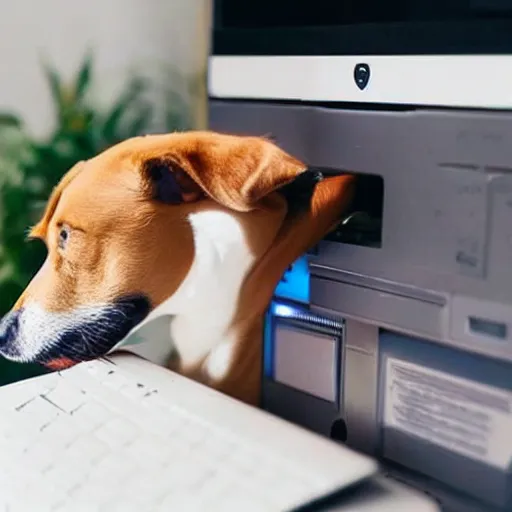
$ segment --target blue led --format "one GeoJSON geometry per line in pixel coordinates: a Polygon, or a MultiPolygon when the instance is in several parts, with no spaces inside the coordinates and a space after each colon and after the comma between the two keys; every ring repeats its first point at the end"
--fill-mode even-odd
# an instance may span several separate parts
{"type": "Polygon", "coordinates": [[[302,256],[292,264],[290,268],[285,272],[275,291],[275,296],[278,297],[304,303],[309,303],[309,288],[310,280],[307,256],[302,256]]]}
{"type": "Polygon", "coordinates": [[[297,309],[287,304],[274,303],[272,308],[274,315],[283,318],[289,318],[293,317],[297,309]]]}

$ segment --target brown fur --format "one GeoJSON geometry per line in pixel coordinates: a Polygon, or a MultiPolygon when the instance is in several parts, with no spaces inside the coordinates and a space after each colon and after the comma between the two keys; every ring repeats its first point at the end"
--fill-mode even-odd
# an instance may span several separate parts
{"type": "Polygon", "coordinates": [[[232,329],[237,335],[235,362],[222,382],[213,382],[203,373],[201,365],[190,368],[183,367],[178,360],[171,361],[169,367],[248,403],[257,404],[259,399],[262,351],[262,318],[276,285],[287,266],[324,236],[340,217],[351,196],[353,180],[347,176],[329,178],[317,185],[309,209],[295,217],[286,216],[286,202],[275,190],[294,179],[306,166],[263,138],[230,136],[209,132],[189,132],[131,139],[108,150],[89,161],[77,164],[63,179],[51,196],[44,216],[32,230],[31,236],[43,239],[48,246],[48,259],[15,305],[15,309],[22,306],[28,296],[50,312],[69,311],[80,306],[107,302],[126,294],[143,292],[155,307],[174,293],[187,274],[194,259],[193,235],[187,217],[189,213],[214,208],[233,211],[243,226],[256,261],[241,290],[232,329]],[[185,178],[190,180],[189,194],[179,206],[170,207],[151,199],[144,164],[153,159],[163,159],[174,163],[187,174],[185,178]],[[64,254],[56,245],[61,225],[69,226],[72,234],[64,254]]]}
{"type": "Polygon", "coordinates": [[[298,218],[288,218],[283,224],[268,250],[257,262],[243,285],[232,329],[237,333],[238,344],[231,372],[221,381],[214,382],[203,372],[201,364],[191,369],[180,368],[179,363],[171,363],[170,367],[192,378],[252,405],[259,405],[260,397],[263,352],[263,325],[264,315],[276,286],[287,267],[306,251],[320,241],[327,232],[332,229],[349,203],[352,195],[354,182],[352,176],[341,176],[328,179],[318,184],[310,208],[298,218]]]}

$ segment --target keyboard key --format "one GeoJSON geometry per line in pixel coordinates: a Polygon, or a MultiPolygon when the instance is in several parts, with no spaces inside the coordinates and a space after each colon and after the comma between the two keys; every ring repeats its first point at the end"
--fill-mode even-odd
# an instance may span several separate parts
{"type": "Polygon", "coordinates": [[[0,499],[4,496],[8,497],[16,495],[23,495],[29,485],[33,484],[35,480],[37,480],[38,474],[27,472],[26,468],[18,463],[15,465],[8,468],[2,469],[2,478],[0,478],[0,490],[1,488],[0,499]]]}
{"type": "Polygon", "coordinates": [[[214,475],[202,482],[199,489],[201,502],[205,505],[205,509],[206,511],[211,503],[215,503],[223,496],[229,493],[232,488],[237,483],[229,475],[220,468],[218,468],[214,475]]]}
{"type": "Polygon", "coordinates": [[[122,493],[124,498],[138,505],[140,510],[146,510],[150,503],[155,504],[162,500],[169,492],[170,488],[166,473],[161,471],[154,471],[142,474],[138,472],[133,474],[128,482],[123,482],[123,489],[122,493]]]}
{"type": "Polygon", "coordinates": [[[251,450],[249,450],[242,446],[236,446],[229,458],[229,464],[234,466],[238,471],[246,473],[251,473],[255,471],[257,467],[256,463],[257,459],[255,453],[251,450]]]}
{"type": "Polygon", "coordinates": [[[100,460],[92,469],[90,475],[90,481],[105,486],[115,486],[129,477],[131,473],[137,473],[137,466],[127,457],[124,454],[120,453],[111,452],[108,456],[100,460]]]}
{"type": "Polygon", "coordinates": [[[175,466],[170,466],[166,475],[169,481],[169,489],[175,491],[188,489],[192,489],[197,485],[203,482],[214,474],[213,468],[204,463],[207,462],[195,454],[191,453],[186,457],[176,461],[175,466]]]}
{"type": "Polygon", "coordinates": [[[158,468],[162,467],[173,460],[173,454],[164,441],[148,436],[137,437],[128,447],[127,452],[142,468],[158,468]]]}
{"type": "Polygon", "coordinates": [[[37,442],[52,445],[56,444],[65,448],[78,438],[80,434],[77,427],[77,422],[72,419],[72,417],[63,415],[58,418],[58,421],[53,421],[44,426],[44,429],[40,430],[37,442]]]}
{"type": "Polygon", "coordinates": [[[18,421],[19,423],[19,416],[17,411],[8,409],[6,410],[2,409],[0,419],[0,435],[4,438],[13,436],[17,437],[19,432],[17,426],[18,421]]]}
{"type": "MultiPolygon", "coordinates": [[[[88,374],[93,377],[98,377],[101,373],[100,368],[102,368],[102,363],[101,363],[97,360],[93,361],[85,362],[80,365],[74,367],[77,371],[90,373],[88,374]]],[[[69,370],[65,371],[69,373],[69,370]]]]}
{"type": "Polygon", "coordinates": [[[80,407],[73,412],[72,416],[83,432],[89,432],[96,429],[107,421],[112,417],[112,412],[96,401],[91,400],[80,407]]]}
{"type": "Polygon", "coordinates": [[[0,439],[0,467],[1,465],[0,475],[8,471],[16,462],[24,451],[26,449],[30,446],[31,440],[20,437],[6,437],[0,439]]]}
{"type": "Polygon", "coordinates": [[[113,370],[110,370],[103,376],[102,381],[103,385],[116,391],[124,387],[127,383],[126,377],[123,377],[121,373],[113,370]]]}
{"type": "Polygon", "coordinates": [[[160,413],[157,411],[149,409],[146,411],[145,409],[139,412],[140,416],[133,420],[138,420],[138,424],[149,433],[159,437],[163,441],[166,439],[171,439],[176,437],[180,437],[184,427],[184,421],[182,417],[173,415],[166,413],[160,413]]]}
{"type": "Polygon", "coordinates": [[[78,461],[65,457],[63,461],[55,460],[44,473],[45,482],[66,493],[82,483],[86,479],[89,467],[87,465],[83,465],[78,461]]]}
{"type": "Polygon", "coordinates": [[[28,487],[26,492],[34,504],[33,509],[29,510],[40,510],[48,511],[52,510],[60,504],[65,498],[65,492],[62,486],[53,486],[40,477],[35,485],[28,487]]]}
{"type": "Polygon", "coordinates": [[[115,365],[109,362],[101,360],[97,360],[77,367],[75,367],[80,369],[80,371],[85,372],[92,376],[100,382],[110,375],[112,375],[118,371],[115,365]]]}
{"type": "Polygon", "coordinates": [[[89,466],[97,463],[109,453],[109,447],[104,443],[95,437],[82,435],[76,439],[66,450],[66,459],[77,467],[83,466],[88,470],[89,466]]]}
{"type": "Polygon", "coordinates": [[[18,419],[23,423],[23,427],[29,428],[32,430],[39,430],[56,418],[60,414],[61,410],[41,396],[36,397],[18,409],[18,419]]]}
{"type": "Polygon", "coordinates": [[[139,431],[139,429],[131,422],[123,418],[114,418],[99,427],[94,433],[95,437],[104,442],[109,448],[114,449],[118,448],[129,443],[135,439],[139,431]]]}
{"type": "Polygon", "coordinates": [[[209,433],[201,444],[201,449],[205,457],[211,458],[219,462],[227,461],[232,455],[236,449],[236,445],[224,436],[219,435],[215,433],[209,433]]]}
{"type": "Polygon", "coordinates": [[[144,393],[140,399],[141,405],[157,410],[164,412],[168,409],[168,404],[159,396],[158,390],[154,389],[149,389],[144,393]]]}
{"type": "Polygon", "coordinates": [[[58,407],[64,412],[69,413],[83,405],[87,398],[86,395],[70,387],[66,387],[63,382],[61,384],[45,395],[47,399],[58,407]]]}
{"type": "Polygon", "coordinates": [[[74,507],[83,507],[77,509],[89,512],[90,511],[101,510],[101,506],[118,496],[119,490],[112,486],[97,480],[86,480],[83,485],[75,488],[70,492],[69,497],[66,501],[67,508],[64,507],[62,510],[68,512],[75,512],[76,508],[74,507]]]}
{"type": "Polygon", "coordinates": [[[180,439],[183,443],[187,443],[191,445],[196,445],[200,443],[205,439],[208,433],[207,428],[200,424],[195,422],[188,421],[182,428],[184,429],[180,433],[180,439]]]}
{"type": "Polygon", "coordinates": [[[148,388],[142,384],[134,382],[129,382],[131,383],[126,384],[120,388],[121,393],[126,397],[132,400],[139,401],[146,393],[150,392],[148,388]]]}
{"type": "Polygon", "coordinates": [[[23,465],[24,467],[29,468],[31,472],[41,472],[46,469],[51,462],[57,460],[59,456],[64,450],[64,446],[56,443],[38,442],[36,441],[29,447],[24,452],[20,458],[18,463],[23,465]]]}
{"type": "Polygon", "coordinates": [[[31,379],[14,384],[6,388],[2,389],[1,398],[1,402],[2,410],[14,410],[38,396],[47,392],[56,386],[59,381],[59,377],[55,374],[49,374],[44,377],[44,382],[41,382],[40,379],[31,379]]]}

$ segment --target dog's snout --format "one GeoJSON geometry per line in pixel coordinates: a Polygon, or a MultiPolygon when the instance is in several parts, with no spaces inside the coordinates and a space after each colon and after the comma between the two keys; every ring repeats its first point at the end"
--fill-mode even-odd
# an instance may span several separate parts
{"type": "Polygon", "coordinates": [[[14,310],[7,314],[3,318],[0,322],[0,348],[11,343],[16,339],[18,334],[19,324],[20,310],[14,310]]]}

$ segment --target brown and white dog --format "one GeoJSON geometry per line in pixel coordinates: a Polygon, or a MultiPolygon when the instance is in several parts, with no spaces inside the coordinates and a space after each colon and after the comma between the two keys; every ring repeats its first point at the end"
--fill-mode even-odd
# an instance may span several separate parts
{"type": "Polygon", "coordinates": [[[105,355],[132,331],[146,321],[160,315],[170,315],[173,352],[168,367],[250,404],[258,404],[261,374],[263,317],[275,287],[287,267],[331,229],[347,206],[352,193],[353,177],[340,175],[317,182],[308,175],[307,166],[264,138],[231,136],[210,132],[188,132],[135,138],[114,146],[91,160],[77,163],[55,188],[41,221],[31,230],[30,237],[43,239],[49,251],[45,262],[8,315],[0,322],[0,354],[18,362],[39,362],[52,369],[62,369],[81,361],[105,355]],[[303,208],[290,209],[287,199],[309,184],[310,194],[305,196],[303,208]]]}

